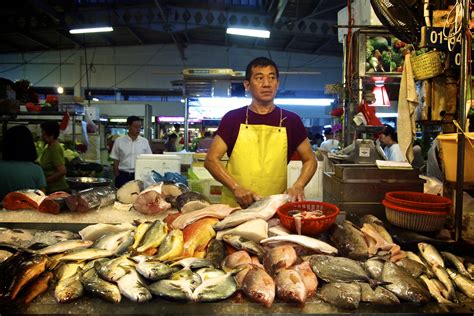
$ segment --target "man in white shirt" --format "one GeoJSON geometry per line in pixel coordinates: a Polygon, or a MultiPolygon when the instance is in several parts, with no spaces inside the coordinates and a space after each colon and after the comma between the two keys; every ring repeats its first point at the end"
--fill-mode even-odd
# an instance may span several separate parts
{"type": "Polygon", "coordinates": [[[119,188],[128,181],[134,180],[135,176],[135,165],[137,156],[141,154],[151,154],[152,152],[149,143],[147,139],[139,135],[142,127],[142,123],[140,118],[136,116],[131,116],[127,118],[128,134],[120,137],[115,141],[111,151],[110,156],[114,161],[113,167],[115,176],[115,186],[119,188]]]}
{"type": "Polygon", "coordinates": [[[388,160],[391,161],[406,162],[407,160],[401,151],[400,147],[398,143],[397,133],[395,132],[394,128],[386,124],[383,131],[379,137],[380,141],[384,146],[384,152],[388,160]]]}

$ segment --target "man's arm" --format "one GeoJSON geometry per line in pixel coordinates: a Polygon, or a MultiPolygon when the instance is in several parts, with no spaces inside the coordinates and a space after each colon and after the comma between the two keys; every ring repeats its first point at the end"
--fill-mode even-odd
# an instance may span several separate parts
{"type": "Polygon", "coordinates": [[[252,203],[259,198],[256,193],[240,186],[238,182],[230,176],[222,165],[220,161],[223,156],[227,150],[227,145],[219,135],[216,135],[210,147],[206,156],[205,164],[205,168],[209,171],[214,178],[221,183],[231,190],[235,197],[237,201],[242,207],[246,207],[252,203]]]}
{"type": "Polygon", "coordinates": [[[293,202],[296,201],[304,201],[304,188],[309,182],[312,178],[316,170],[317,166],[317,162],[309,141],[307,137],[297,148],[296,150],[300,157],[303,163],[300,175],[292,187],[288,188],[287,192],[289,195],[289,201],[293,202]]]}

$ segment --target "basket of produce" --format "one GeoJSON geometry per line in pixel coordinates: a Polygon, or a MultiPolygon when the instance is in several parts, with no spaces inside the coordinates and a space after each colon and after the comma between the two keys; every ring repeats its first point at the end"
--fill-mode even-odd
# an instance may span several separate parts
{"type": "Polygon", "coordinates": [[[436,195],[423,193],[419,192],[403,191],[394,191],[392,192],[387,192],[385,195],[385,199],[392,204],[402,207],[428,211],[449,211],[453,202],[448,198],[436,195]]]}
{"type": "Polygon", "coordinates": [[[306,235],[313,236],[317,235],[325,231],[335,222],[336,218],[340,211],[337,206],[329,203],[313,201],[304,201],[302,202],[292,202],[284,204],[277,209],[277,213],[283,226],[293,232],[306,235]]]}
{"type": "Polygon", "coordinates": [[[449,210],[441,211],[437,210],[433,211],[420,210],[418,209],[399,206],[384,199],[382,203],[385,207],[385,214],[388,221],[392,224],[399,227],[411,230],[425,232],[437,231],[441,229],[446,221],[449,210]]]}
{"type": "Polygon", "coordinates": [[[443,73],[443,66],[441,60],[441,53],[437,51],[430,51],[413,57],[411,59],[411,64],[413,69],[413,73],[415,80],[423,80],[435,77],[443,73]]]}

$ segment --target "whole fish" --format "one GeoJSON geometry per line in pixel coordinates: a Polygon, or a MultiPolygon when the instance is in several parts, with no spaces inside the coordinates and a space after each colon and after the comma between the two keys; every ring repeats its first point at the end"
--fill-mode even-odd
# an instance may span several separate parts
{"type": "Polygon", "coordinates": [[[6,260],[13,255],[13,253],[9,251],[1,249],[0,250],[0,263],[4,262],[6,260]]]}
{"type": "Polygon", "coordinates": [[[205,259],[209,260],[213,265],[215,267],[220,268],[223,261],[225,257],[225,247],[222,241],[216,239],[212,239],[208,245],[206,253],[205,259]]]}
{"type": "Polygon", "coordinates": [[[184,240],[183,251],[183,257],[191,257],[195,256],[195,252],[204,251],[211,239],[215,237],[216,233],[213,228],[213,225],[219,220],[215,218],[207,217],[199,220],[187,226],[183,231],[184,240]]]}
{"type": "Polygon", "coordinates": [[[439,266],[444,268],[445,266],[444,262],[441,256],[441,255],[435,247],[430,244],[421,242],[419,243],[418,244],[418,248],[423,258],[427,261],[430,266],[439,266]]]}
{"type": "Polygon", "coordinates": [[[265,239],[260,242],[260,243],[265,245],[275,243],[288,242],[300,245],[304,247],[312,250],[316,252],[324,253],[329,254],[337,254],[339,250],[332,246],[318,239],[302,235],[279,235],[281,236],[276,236],[265,239]]]}
{"type": "Polygon", "coordinates": [[[242,290],[246,296],[252,300],[262,304],[269,308],[273,303],[275,296],[275,285],[274,281],[271,276],[266,273],[263,269],[257,268],[253,268],[248,271],[245,277],[242,284],[242,290]]]}
{"type": "Polygon", "coordinates": [[[330,232],[330,239],[333,245],[338,249],[340,254],[349,258],[357,260],[364,260],[368,259],[368,246],[366,242],[362,232],[351,222],[346,220],[339,224],[333,225],[330,232]]]}
{"type": "Polygon", "coordinates": [[[90,248],[91,249],[83,249],[75,250],[66,254],[58,259],[60,261],[84,261],[113,256],[115,252],[108,250],[106,250],[90,248]]]}
{"type": "Polygon", "coordinates": [[[154,260],[145,260],[140,262],[136,265],[136,269],[138,273],[139,273],[146,278],[154,281],[164,279],[170,276],[174,272],[177,270],[162,262],[154,260]]]}
{"type": "Polygon", "coordinates": [[[361,301],[376,304],[386,305],[390,305],[399,304],[400,302],[396,295],[381,286],[377,286],[374,290],[370,285],[366,283],[357,283],[360,287],[361,291],[361,301]]]}
{"type": "Polygon", "coordinates": [[[37,251],[38,254],[50,254],[59,253],[67,251],[69,251],[80,248],[86,248],[90,247],[93,243],[92,241],[84,240],[65,240],[44,248],[37,251]]]}
{"type": "Polygon", "coordinates": [[[445,298],[444,298],[439,289],[434,282],[425,275],[421,275],[420,278],[423,281],[427,287],[432,297],[436,299],[440,304],[455,304],[450,301],[445,298]]]}
{"type": "Polygon", "coordinates": [[[417,255],[414,253],[410,251],[406,251],[407,257],[409,259],[417,262],[425,266],[426,268],[425,262],[423,262],[421,258],[417,255]]]}
{"type": "Polygon", "coordinates": [[[185,258],[175,262],[170,265],[172,267],[177,266],[181,266],[182,268],[187,270],[192,269],[196,269],[204,267],[213,267],[213,266],[212,262],[206,259],[204,259],[191,257],[189,258],[185,258]]]}
{"type": "Polygon", "coordinates": [[[21,270],[20,274],[16,276],[15,280],[12,284],[10,292],[10,296],[11,300],[15,300],[20,291],[31,281],[40,275],[46,270],[49,260],[45,255],[36,255],[31,258],[31,261],[26,262],[21,270]]]}
{"type": "Polygon", "coordinates": [[[295,249],[291,246],[287,245],[278,246],[272,249],[266,253],[263,259],[263,264],[267,272],[271,275],[276,274],[279,270],[291,267],[298,259],[295,249]]]}
{"type": "Polygon", "coordinates": [[[173,260],[181,256],[183,252],[184,240],[183,233],[180,229],[175,229],[168,233],[168,234],[164,240],[161,244],[159,248],[158,255],[157,253],[158,260],[163,261],[173,260]]]}
{"type": "Polygon", "coordinates": [[[449,269],[446,269],[448,274],[452,280],[453,280],[457,287],[459,289],[467,296],[472,299],[474,299],[474,281],[468,278],[463,275],[458,273],[455,271],[448,268],[449,269]]]}
{"type": "Polygon", "coordinates": [[[85,289],[92,294],[100,297],[109,302],[114,303],[119,303],[121,300],[121,295],[118,287],[114,284],[106,281],[100,278],[96,272],[95,268],[90,268],[82,273],[80,280],[85,289]]]}
{"type": "Polygon", "coordinates": [[[133,268],[136,264],[125,255],[119,257],[109,260],[102,262],[96,262],[94,267],[101,278],[107,281],[116,282],[127,273],[129,269],[133,268]]]}
{"type": "Polygon", "coordinates": [[[342,283],[336,282],[334,283],[328,283],[323,286],[320,290],[320,294],[322,299],[327,302],[341,308],[348,309],[358,309],[361,298],[361,290],[359,284],[355,283],[342,283]]]}
{"type": "Polygon", "coordinates": [[[227,234],[223,236],[224,243],[225,242],[229,244],[233,247],[239,250],[244,250],[252,254],[258,255],[257,256],[261,259],[263,259],[263,255],[265,254],[265,250],[259,244],[254,241],[246,239],[240,236],[231,234],[227,234]]]}
{"type": "Polygon", "coordinates": [[[474,276],[474,263],[467,263],[466,265],[466,269],[471,275],[471,279],[473,274],[474,276]]]}
{"type": "Polygon", "coordinates": [[[365,268],[369,274],[371,278],[378,280],[380,280],[382,274],[384,263],[384,261],[380,260],[377,258],[371,258],[366,261],[363,264],[365,268]]]}
{"type": "Polygon", "coordinates": [[[151,222],[142,222],[144,223],[140,223],[135,230],[134,238],[134,242],[132,245],[132,249],[137,249],[137,248],[140,244],[144,236],[153,223],[151,222]]]}
{"type": "MultiPolygon", "coordinates": [[[[198,302],[210,302],[219,300],[223,300],[229,297],[234,294],[237,289],[236,283],[233,276],[233,272],[224,273],[223,271],[215,269],[211,269],[215,271],[208,271],[206,275],[201,275],[202,283],[198,285],[192,294],[192,300],[198,302]]],[[[203,269],[209,269],[208,267],[203,269]]],[[[198,274],[201,271],[197,271],[198,274]]]]}
{"type": "Polygon", "coordinates": [[[184,269],[175,273],[174,272],[170,279],[157,281],[149,286],[151,293],[160,297],[169,298],[177,300],[193,300],[193,293],[196,288],[202,283],[201,277],[197,274],[187,269],[184,269]]]}
{"type": "Polygon", "coordinates": [[[136,229],[133,225],[129,223],[113,224],[106,224],[100,223],[98,224],[89,225],[80,231],[79,230],[79,234],[83,240],[89,240],[94,242],[98,239],[103,236],[125,231],[136,229]]]}
{"type": "Polygon", "coordinates": [[[156,220],[150,227],[145,234],[140,245],[137,249],[138,252],[143,252],[151,248],[155,248],[159,247],[162,242],[166,237],[168,230],[166,224],[160,220],[156,220]]]}
{"type": "Polygon", "coordinates": [[[344,257],[335,257],[324,255],[312,255],[303,259],[309,261],[315,274],[321,279],[327,282],[346,282],[348,283],[357,281],[364,282],[369,282],[373,287],[381,282],[371,279],[363,268],[360,262],[344,257]]]}
{"type": "Polygon", "coordinates": [[[297,265],[292,266],[291,269],[296,271],[300,276],[303,282],[306,289],[307,297],[310,297],[316,292],[318,284],[317,278],[310,265],[309,262],[305,261],[297,265]]]}
{"type": "Polygon", "coordinates": [[[58,303],[68,303],[83,296],[84,288],[80,280],[80,273],[78,272],[75,274],[67,277],[60,280],[57,284],[55,288],[55,295],[54,293],[55,298],[58,303]]]}
{"type": "Polygon", "coordinates": [[[406,257],[396,262],[397,265],[402,267],[410,273],[415,279],[419,277],[421,274],[426,273],[426,267],[422,264],[416,261],[410,259],[406,257]]]}
{"type": "Polygon", "coordinates": [[[395,294],[401,299],[409,301],[416,303],[427,303],[430,297],[429,294],[424,287],[421,286],[407,271],[393,263],[387,260],[384,264],[381,280],[388,283],[384,287],[395,294]]]}
{"type": "Polygon", "coordinates": [[[457,299],[455,291],[454,286],[446,270],[440,266],[435,265],[431,268],[433,272],[439,281],[441,281],[446,288],[448,292],[448,296],[446,298],[454,302],[457,302],[457,299]]]}
{"type": "Polygon", "coordinates": [[[286,302],[292,302],[301,304],[305,302],[307,297],[307,293],[305,285],[301,277],[297,271],[288,269],[281,269],[277,274],[275,278],[276,288],[276,296],[280,299],[286,302]]]}
{"type": "Polygon", "coordinates": [[[53,278],[53,273],[47,271],[45,272],[44,272],[33,281],[29,284],[27,288],[22,291],[27,293],[23,296],[22,301],[26,304],[28,304],[40,295],[46,292],[48,288],[50,282],[53,278]]]}
{"type": "Polygon", "coordinates": [[[470,274],[465,267],[462,261],[456,256],[455,255],[444,251],[440,252],[440,253],[444,259],[457,269],[459,273],[469,278],[471,278],[471,276],[470,274]]]}
{"type": "Polygon", "coordinates": [[[121,294],[131,300],[138,303],[142,303],[151,300],[152,296],[151,292],[149,291],[144,282],[140,276],[134,268],[131,268],[126,275],[120,278],[117,282],[117,284],[121,294]]]}

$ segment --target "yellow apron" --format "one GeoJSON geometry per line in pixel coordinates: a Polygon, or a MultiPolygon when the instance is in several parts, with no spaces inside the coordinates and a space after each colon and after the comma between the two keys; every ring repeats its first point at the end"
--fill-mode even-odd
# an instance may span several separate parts
{"type": "MultiPolygon", "coordinates": [[[[241,124],[238,136],[230,158],[226,166],[227,171],[240,185],[253,191],[262,197],[266,197],[270,195],[283,193],[287,188],[287,137],[286,128],[282,126],[282,111],[280,108],[280,122],[278,127],[265,125],[248,125],[248,114],[249,108],[247,108],[245,124],[241,124]]],[[[223,187],[221,202],[233,206],[238,205],[233,194],[227,187],[223,187]]]]}

